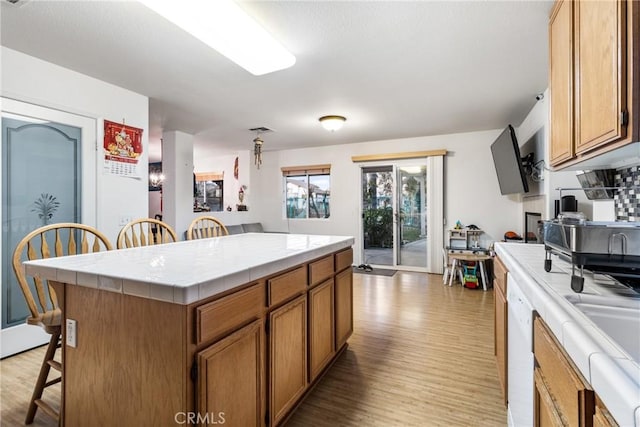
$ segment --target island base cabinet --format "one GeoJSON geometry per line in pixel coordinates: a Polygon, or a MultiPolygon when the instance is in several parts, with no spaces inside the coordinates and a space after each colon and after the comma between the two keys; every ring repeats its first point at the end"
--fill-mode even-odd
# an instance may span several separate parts
{"type": "Polygon", "coordinates": [[[353,332],[353,274],[350,268],[336,275],[335,280],[335,337],[336,343],[335,347],[337,351],[344,345],[353,332]]]}
{"type": "Polygon", "coordinates": [[[225,424],[235,426],[265,426],[265,404],[264,400],[265,392],[264,329],[262,320],[258,320],[242,328],[197,354],[198,377],[197,412],[203,425],[225,424]]]}
{"type": "Polygon", "coordinates": [[[305,294],[270,312],[268,320],[270,377],[269,382],[270,391],[269,414],[271,427],[279,424],[294,406],[307,388],[307,298],[305,294]]]}
{"type": "MultiPolygon", "coordinates": [[[[111,426],[174,425],[176,417],[189,411],[184,392],[188,379],[187,361],[184,353],[185,331],[184,306],[86,287],[53,282],[56,293],[62,303],[64,323],[66,319],[76,320],[76,347],[65,345],[63,349],[63,379],[62,383],[63,419],[60,425],[73,426],[99,425],[111,426]]],[[[67,335],[63,327],[63,344],[67,335]]]]}
{"type": "Polygon", "coordinates": [[[309,383],[314,380],[332,358],[335,353],[334,326],[334,285],[333,280],[329,280],[309,291],[309,383]]]}

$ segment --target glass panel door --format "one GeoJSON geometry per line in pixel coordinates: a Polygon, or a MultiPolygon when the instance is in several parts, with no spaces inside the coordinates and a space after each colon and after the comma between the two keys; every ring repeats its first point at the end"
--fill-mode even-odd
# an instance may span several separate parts
{"type": "Polygon", "coordinates": [[[363,260],[364,264],[373,265],[394,266],[394,183],[393,166],[388,165],[376,167],[366,167],[362,169],[362,222],[364,255],[363,260]]]}
{"type": "Polygon", "coordinates": [[[427,268],[427,259],[426,255],[427,243],[426,186],[426,165],[413,164],[409,165],[396,167],[398,189],[397,187],[398,200],[396,222],[397,248],[397,265],[423,268],[427,268]]]}
{"type": "Polygon", "coordinates": [[[427,263],[427,173],[426,160],[409,162],[401,161],[379,166],[367,166],[362,168],[362,222],[363,266],[402,267],[409,270],[426,271],[427,263]]]}
{"type": "Polygon", "coordinates": [[[41,328],[26,325],[24,320],[30,314],[12,268],[12,258],[16,245],[26,234],[45,224],[63,222],[80,222],[95,226],[95,194],[96,172],[95,154],[96,134],[95,120],[3,98],[3,108],[1,120],[2,134],[1,165],[2,187],[2,207],[1,212],[2,234],[1,254],[2,266],[2,311],[1,356],[5,357],[47,342],[49,337],[41,328]]]}

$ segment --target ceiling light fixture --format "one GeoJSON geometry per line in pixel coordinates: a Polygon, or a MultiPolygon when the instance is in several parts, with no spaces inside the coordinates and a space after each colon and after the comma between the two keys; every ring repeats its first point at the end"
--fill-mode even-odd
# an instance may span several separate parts
{"type": "Polygon", "coordinates": [[[144,5],[197,38],[254,75],[261,75],[287,68],[295,64],[296,60],[295,56],[289,52],[239,6],[234,1],[228,0],[202,1],[198,0],[167,1],[146,0],[140,0],[144,5]]]}
{"type": "Polygon", "coordinates": [[[333,115],[329,115],[318,118],[320,122],[325,129],[332,132],[341,129],[347,119],[343,116],[333,115]]]}

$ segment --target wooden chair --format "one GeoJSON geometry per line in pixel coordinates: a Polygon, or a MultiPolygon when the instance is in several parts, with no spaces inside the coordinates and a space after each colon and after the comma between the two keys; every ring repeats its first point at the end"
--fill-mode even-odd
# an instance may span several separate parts
{"type": "Polygon", "coordinates": [[[187,240],[215,237],[227,235],[230,233],[222,222],[213,216],[201,216],[192,221],[187,231],[187,240]]]}
{"type": "Polygon", "coordinates": [[[158,244],[175,242],[178,241],[176,234],[172,227],[160,220],[149,218],[142,218],[130,222],[124,226],[120,231],[117,238],[117,248],[120,249],[135,247],[148,246],[158,244]]]}
{"type": "Polygon", "coordinates": [[[60,382],[62,377],[47,381],[51,367],[61,372],[62,364],[54,359],[56,349],[60,347],[61,329],[61,312],[55,292],[46,279],[32,278],[37,297],[37,302],[22,265],[23,260],[33,260],[107,250],[111,250],[112,246],[106,236],[92,227],[86,225],[73,223],[59,223],[43,226],[26,235],[17,245],[13,255],[12,264],[19,285],[22,291],[31,314],[26,320],[26,324],[40,326],[51,336],[29,406],[25,423],[31,424],[39,407],[47,414],[59,421],[59,414],[47,403],[42,400],[42,395],[45,388],[60,382]]]}

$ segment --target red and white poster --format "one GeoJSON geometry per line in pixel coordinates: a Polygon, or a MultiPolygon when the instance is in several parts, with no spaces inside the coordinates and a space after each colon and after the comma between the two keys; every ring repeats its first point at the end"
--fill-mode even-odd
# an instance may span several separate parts
{"type": "Polygon", "coordinates": [[[104,173],[122,176],[140,178],[139,167],[139,159],[142,154],[142,137],[143,129],[135,128],[127,125],[104,120],[104,173]]]}

